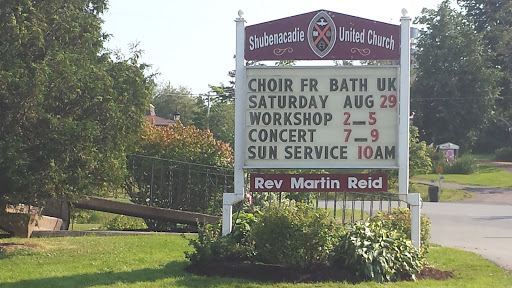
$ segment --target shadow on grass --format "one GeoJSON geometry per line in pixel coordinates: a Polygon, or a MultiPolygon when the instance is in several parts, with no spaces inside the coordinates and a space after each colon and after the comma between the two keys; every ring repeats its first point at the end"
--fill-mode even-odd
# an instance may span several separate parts
{"type": "Polygon", "coordinates": [[[214,279],[196,276],[185,272],[184,269],[190,263],[187,261],[171,262],[160,268],[150,268],[130,271],[116,272],[111,272],[107,271],[89,274],[85,274],[24,280],[8,283],[0,283],[0,288],[53,287],[67,287],[82,288],[100,285],[112,285],[117,283],[125,285],[137,283],[145,287],[152,285],[149,283],[164,279],[168,279],[177,285],[185,287],[215,287],[224,282],[224,284],[243,281],[234,279],[213,277],[214,279]]]}

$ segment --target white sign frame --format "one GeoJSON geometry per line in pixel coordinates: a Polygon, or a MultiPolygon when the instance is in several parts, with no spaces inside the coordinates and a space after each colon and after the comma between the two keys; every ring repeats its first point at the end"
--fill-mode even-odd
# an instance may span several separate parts
{"type": "MultiPolygon", "coordinates": [[[[410,81],[406,81],[410,78],[410,50],[411,20],[406,9],[402,9],[402,16],[400,19],[400,78],[400,90],[398,141],[399,149],[398,157],[399,185],[399,196],[401,200],[411,204],[411,239],[415,247],[420,248],[420,225],[421,199],[418,193],[409,195],[408,191],[409,179],[409,126],[410,104],[410,81]]],[[[246,194],[245,190],[244,159],[246,118],[245,117],[246,97],[247,93],[246,88],[246,69],[244,56],[245,50],[245,22],[243,11],[238,12],[239,18],[235,19],[236,25],[236,83],[235,92],[236,96],[235,103],[235,152],[234,175],[234,193],[223,193],[223,211],[222,234],[226,235],[231,232],[232,224],[232,205],[244,199],[246,194]]]]}

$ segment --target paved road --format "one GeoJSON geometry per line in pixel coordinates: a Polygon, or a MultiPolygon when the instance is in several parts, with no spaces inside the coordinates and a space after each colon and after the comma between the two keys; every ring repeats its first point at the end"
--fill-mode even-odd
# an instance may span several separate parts
{"type": "Polygon", "coordinates": [[[432,222],[431,231],[431,242],[439,244],[443,246],[453,247],[475,252],[506,269],[512,271],[512,206],[508,205],[500,205],[469,203],[452,203],[446,202],[434,203],[426,202],[423,206],[422,213],[428,216],[432,222]]]}
{"type": "MultiPolygon", "coordinates": [[[[475,187],[462,185],[456,188],[475,192],[475,196],[468,200],[461,202],[443,202],[435,203],[427,202],[423,203],[422,213],[428,216],[432,222],[431,235],[431,242],[446,246],[475,252],[506,269],[512,272],[512,190],[489,187],[475,187]]],[[[502,168],[507,171],[512,172],[512,163],[505,163],[501,162],[502,168]]],[[[449,183],[443,183],[444,187],[448,187],[449,183]]]]}

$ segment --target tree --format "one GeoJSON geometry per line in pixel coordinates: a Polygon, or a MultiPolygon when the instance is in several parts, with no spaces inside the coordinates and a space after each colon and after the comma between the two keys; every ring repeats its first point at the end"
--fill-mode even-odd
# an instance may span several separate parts
{"type": "Polygon", "coordinates": [[[499,68],[502,73],[498,84],[501,89],[497,102],[491,125],[488,130],[493,133],[489,133],[486,139],[495,138],[494,142],[487,145],[491,149],[500,147],[512,144],[512,52],[510,48],[512,44],[512,1],[490,0],[459,0],[458,2],[465,11],[467,16],[473,23],[477,32],[482,34],[487,47],[495,54],[492,60],[493,65],[499,68]]]}
{"type": "Polygon", "coordinates": [[[412,88],[412,110],[416,112],[415,120],[420,130],[420,138],[430,143],[456,142],[460,145],[462,150],[471,150],[490,117],[499,90],[496,84],[499,74],[489,61],[491,56],[485,47],[480,34],[476,33],[473,26],[462,13],[450,8],[450,1],[443,1],[436,10],[425,8],[417,22],[428,27],[420,35],[417,46],[418,50],[416,57],[417,64],[416,79],[412,88]]]}
{"type": "Polygon", "coordinates": [[[20,203],[40,205],[52,198],[69,200],[77,199],[83,195],[96,195],[120,186],[125,177],[126,154],[142,126],[144,113],[148,107],[152,80],[143,73],[147,66],[137,62],[141,52],[134,50],[133,56],[127,59],[112,60],[111,54],[104,50],[103,44],[108,35],[102,33],[100,15],[106,8],[106,1],[68,0],[35,1],[26,0],[22,1],[1,1],[0,12],[0,110],[0,203],[20,203]]]}
{"type": "Polygon", "coordinates": [[[234,148],[234,137],[235,115],[235,70],[233,70],[228,72],[228,76],[232,78],[227,86],[221,82],[218,86],[210,85],[209,86],[214,95],[208,94],[207,104],[207,116],[204,120],[203,126],[197,126],[204,129],[209,129],[214,134],[215,138],[224,142],[228,143],[234,148]]]}
{"type": "Polygon", "coordinates": [[[180,161],[204,165],[233,168],[233,150],[226,143],[216,140],[211,132],[199,129],[193,126],[184,126],[179,123],[175,125],[161,127],[150,125],[145,125],[138,142],[136,153],[139,154],[180,161]]]}
{"type": "Polygon", "coordinates": [[[188,88],[181,86],[179,88],[175,88],[169,84],[165,85],[160,85],[157,89],[155,95],[152,100],[152,103],[155,107],[156,115],[168,119],[174,119],[174,114],[179,111],[180,117],[180,121],[185,125],[197,125],[194,120],[195,115],[204,105],[201,100],[198,102],[196,97],[192,97],[190,90],[188,88]]]}
{"type": "Polygon", "coordinates": [[[215,102],[230,102],[234,101],[235,94],[235,90],[233,85],[235,81],[230,81],[231,85],[230,86],[226,86],[226,85],[222,83],[218,86],[213,85],[209,85],[210,88],[214,94],[213,96],[209,95],[208,97],[211,97],[211,100],[215,102]]]}
{"type": "Polygon", "coordinates": [[[425,141],[420,141],[419,138],[418,128],[414,126],[410,126],[409,132],[410,136],[409,141],[409,166],[410,176],[426,174],[430,173],[432,168],[432,160],[429,156],[428,148],[425,141]]]}
{"type": "Polygon", "coordinates": [[[234,102],[220,102],[214,104],[211,109],[208,121],[209,121],[209,127],[210,131],[214,134],[215,138],[224,142],[229,143],[234,148],[234,136],[235,110],[235,106],[234,102]]]}

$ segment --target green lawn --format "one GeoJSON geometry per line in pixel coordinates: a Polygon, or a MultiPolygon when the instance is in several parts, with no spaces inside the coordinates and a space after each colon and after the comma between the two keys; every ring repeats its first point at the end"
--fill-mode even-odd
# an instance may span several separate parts
{"type": "Polygon", "coordinates": [[[512,275],[474,253],[448,248],[432,248],[427,257],[430,265],[444,270],[453,271],[457,277],[446,281],[424,280],[416,282],[402,282],[383,285],[370,282],[355,285],[336,283],[284,284],[265,284],[238,279],[214,277],[210,278],[201,277],[185,273],[184,269],[188,263],[184,256],[184,251],[190,250],[187,240],[178,235],[146,235],[142,236],[119,236],[101,237],[93,236],[77,237],[21,239],[17,238],[0,239],[0,243],[12,242],[30,245],[32,247],[6,252],[0,252],[0,288],[27,287],[202,287],[384,287],[512,287],[512,275]]]}
{"type": "Polygon", "coordinates": [[[478,160],[494,160],[496,156],[494,155],[496,154],[473,154],[473,157],[478,160]]]}
{"type": "MultiPolygon", "coordinates": [[[[467,191],[458,189],[443,187],[439,195],[439,201],[443,202],[446,201],[460,201],[471,198],[473,195],[472,193],[467,191]]],[[[409,192],[410,193],[420,193],[422,200],[426,202],[430,201],[428,193],[428,185],[418,184],[413,183],[409,192]]]]}
{"type": "Polygon", "coordinates": [[[80,231],[94,230],[98,230],[102,224],[92,224],[88,223],[86,224],[71,224],[69,228],[69,230],[80,231]]]}
{"type": "MultiPolygon", "coordinates": [[[[361,210],[356,209],[352,210],[353,209],[347,209],[343,210],[343,209],[338,207],[335,211],[334,208],[327,208],[327,211],[330,216],[334,216],[334,211],[335,213],[336,211],[335,220],[336,218],[336,223],[340,224],[353,222],[354,221],[364,220],[368,218],[368,217],[367,213],[361,210]]],[[[318,208],[320,209],[324,209],[326,208],[320,207],[318,208]]]]}
{"type": "MultiPolygon", "coordinates": [[[[457,183],[466,185],[481,186],[499,187],[506,188],[512,188],[512,178],[511,173],[505,171],[501,169],[497,168],[484,164],[478,164],[478,168],[476,173],[470,175],[454,174],[442,174],[444,182],[457,183]]],[[[437,174],[429,174],[425,175],[420,175],[412,177],[412,181],[417,180],[429,181],[433,180],[437,184],[439,179],[437,174]]]]}

